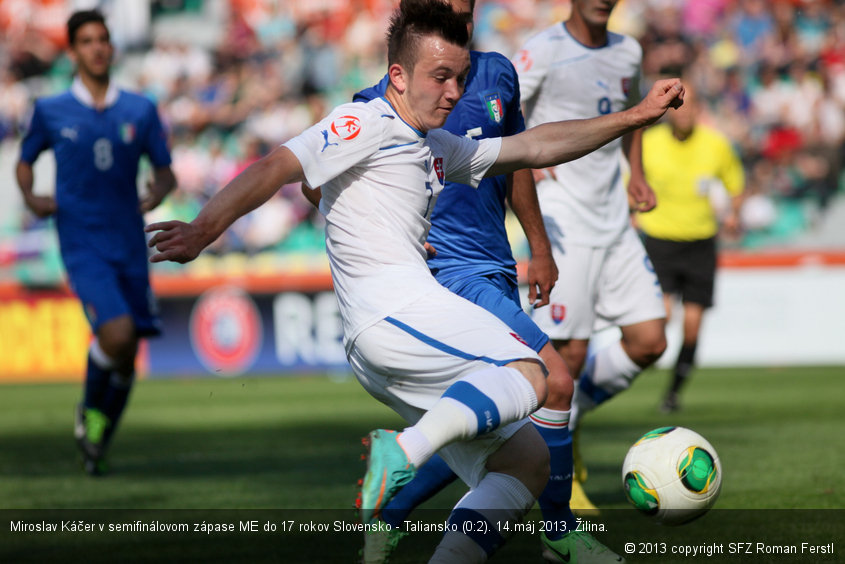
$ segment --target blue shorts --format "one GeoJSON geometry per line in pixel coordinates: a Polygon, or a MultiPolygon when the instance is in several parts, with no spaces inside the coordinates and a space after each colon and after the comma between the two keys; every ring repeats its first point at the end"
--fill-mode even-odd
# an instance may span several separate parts
{"type": "Polygon", "coordinates": [[[108,261],[92,253],[81,254],[75,253],[70,256],[65,256],[65,266],[71,288],[81,301],[84,312],[95,334],[103,323],[124,315],[131,315],[138,336],[155,336],[161,333],[155,302],[150,285],[145,255],[139,260],[124,265],[108,261]]]}
{"type": "Polygon", "coordinates": [[[531,317],[521,309],[518,286],[503,274],[491,274],[482,276],[472,276],[462,279],[455,279],[443,285],[449,290],[491,312],[517,333],[535,352],[539,352],[550,339],[533,321],[531,317]]]}

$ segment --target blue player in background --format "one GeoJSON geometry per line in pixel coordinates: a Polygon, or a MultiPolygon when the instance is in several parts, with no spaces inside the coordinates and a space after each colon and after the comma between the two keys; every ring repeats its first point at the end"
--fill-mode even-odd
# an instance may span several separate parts
{"type": "Polygon", "coordinates": [[[69,53],[78,70],[70,91],[36,101],[29,128],[23,140],[15,175],[26,205],[37,217],[55,216],[62,257],[70,286],[80,300],[95,337],[90,345],[83,402],[77,407],[74,434],[83,456],[85,471],[95,476],[105,471],[104,454],[124,410],[134,379],[134,366],[140,337],[159,335],[160,331],[149,280],[143,213],[156,207],[176,185],[165,133],[153,103],[145,97],[118,89],[110,80],[110,68],[114,50],[104,18],[97,10],[75,12],[67,22],[69,53]],[[33,194],[33,164],[43,150],[53,149],[57,167],[55,197],[33,194]],[[147,154],[155,170],[144,199],[139,197],[136,183],[141,155],[147,154]]]}
{"type": "MultiPolygon", "coordinates": [[[[572,485],[572,445],[568,427],[572,380],[562,359],[545,335],[522,309],[518,291],[516,265],[505,228],[506,202],[510,204],[526,235],[531,253],[528,271],[529,301],[535,307],[546,306],[558,274],[542,220],[531,170],[522,170],[512,174],[485,178],[477,189],[448,181],[440,195],[431,216],[432,227],[428,235],[429,266],[436,279],[445,287],[495,314],[541,356],[549,370],[549,395],[545,405],[529,417],[549,447],[551,458],[551,478],[539,500],[544,520],[567,523],[567,529],[542,535],[544,557],[550,561],[588,557],[593,561],[617,562],[622,560],[586,533],[574,532],[576,522],[569,505],[572,485]]],[[[517,74],[509,60],[501,54],[470,51],[471,66],[463,94],[442,128],[457,135],[478,138],[500,137],[517,134],[525,129],[521,108],[517,74]]],[[[386,562],[403,534],[397,530],[413,509],[457,478],[441,458],[436,455],[419,469],[416,478],[403,488],[385,507],[381,517],[395,529],[390,533],[367,534],[362,561],[369,563],[386,562]]],[[[353,101],[365,102],[384,95],[389,81],[386,75],[378,84],[355,95],[353,101]]],[[[466,14],[471,33],[475,0],[450,0],[455,12],[466,14]]]]}

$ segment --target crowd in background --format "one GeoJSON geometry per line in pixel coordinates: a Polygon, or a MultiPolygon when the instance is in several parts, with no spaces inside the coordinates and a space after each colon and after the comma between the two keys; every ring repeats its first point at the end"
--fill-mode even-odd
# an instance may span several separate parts
{"type": "MultiPolygon", "coordinates": [[[[622,0],[614,13],[610,28],[637,37],[644,47],[644,89],[659,75],[682,75],[696,87],[707,108],[706,120],[729,135],[735,142],[747,171],[749,193],[742,210],[744,236],[733,245],[751,247],[783,244],[821,219],[840,187],[845,143],[845,0],[622,0]]],[[[191,219],[210,196],[247,165],[323,116],[329,108],[351,99],[352,93],[377,81],[385,71],[384,34],[393,0],[319,1],[305,4],[288,0],[228,0],[226,14],[212,38],[195,34],[152,34],[147,45],[132,45],[119,49],[114,76],[122,86],[143,92],[156,101],[171,133],[173,160],[180,188],[149,219],[191,219]]],[[[0,140],[7,151],[17,151],[17,142],[33,97],[56,93],[69,85],[72,67],[61,48],[62,39],[34,33],[26,21],[6,22],[0,16],[0,140]]],[[[269,204],[239,221],[210,250],[218,256],[281,257],[323,256],[321,218],[299,194],[299,186],[285,186],[269,204]]],[[[568,0],[477,0],[475,48],[499,51],[510,57],[531,34],[568,16],[568,0]]],[[[31,236],[43,226],[26,215],[23,206],[0,229],[0,267],[14,262],[33,247],[48,255],[31,236]]],[[[201,15],[208,0],[183,3],[201,15]]],[[[155,13],[151,30],[172,13],[155,13]]],[[[55,16],[63,21],[70,7],[55,16]]]]}

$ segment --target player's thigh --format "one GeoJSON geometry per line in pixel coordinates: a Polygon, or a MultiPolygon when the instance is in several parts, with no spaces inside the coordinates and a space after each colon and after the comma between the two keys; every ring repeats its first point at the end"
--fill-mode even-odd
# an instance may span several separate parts
{"type": "Polygon", "coordinates": [[[487,460],[496,453],[530,421],[526,418],[501,427],[493,431],[470,440],[453,443],[442,448],[438,452],[460,479],[472,488],[476,487],[480,481],[488,471],[487,460]]]}
{"type": "Polygon", "coordinates": [[[664,294],[680,295],[683,280],[685,260],[684,255],[686,250],[684,244],[680,242],[660,239],[646,236],[643,241],[644,245],[664,294]]]}
{"type": "Polygon", "coordinates": [[[493,454],[488,457],[486,467],[488,471],[507,474],[516,478],[526,486],[536,498],[541,494],[548,482],[550,454],[547,444],[534,425],[524,426],[493,454]]]}
{"type": "Polygon", "coordinates": [[[643,245],[632,229],[628,229],[618,242],[609,249],[603,264],[598,284],[598,298],[596,304],[597,322],[594,328],[600,330],[610,326],[626,326],[654,319],[665,319],[665,309],[661,287],[651,262],[643,245]]]}
{"type": "Polygon", "coordinates": [[[103,323],[119,317],[131,314],[131,308],[124,295],[122,290],[119,270],[112,264],[95,255],[66,257],[65,264],[70,286],[79,299],[93,332],[97,333],[103,323]]]}
{"type": "Polygon", "coordinates": [[[495,274],[487,276],[475,276],[463,283],[458,287],[449,289],[493,314],[512,329],[534,350],[539,352],[549,340],[548,336],[536,325],[528,314],[521,308],[518,287],[502,274],[495,274]]]}
{"type": "Polygon", "coordinates": [[[142,261],[131,264],[124,268],[121,274],[121,286],[124,297],[129,307],[135,326],[138,336],[153,336],[161,333],[160,322],[158,316],[158,306],[150,284],[149,274],[147,268],[145,256],[142,261]]]}
{"type": "Polygon", "coordinates": [[[559,271],[559,278],[551,291],[549,305],[532,311],[531,318],[541,330],[553,340],[589,339],[595,320],[594,308],[597,297],[596,291],[604,250],[588,247],[569,245],[564,252],[557,247],[553,247],[553,257],[559,271]]]}
{"type": "Polygon", "coordinates": [[[539,355],[524,343],[511,329],[492,314],[443,288],[439,288],[362,331],[350,347],[349,359],[358,379],[369,392],[407,418],[402,404],[423,410],[429,410],[450,385],[472,372],[492,365],[503,366],[520,359],[540,360],[539,355]]]}
{"type": "Polygon", "coordinates": [[[686,259],[684,281],[681,293],[683,301],[701,305],[705,309],[711,307],[713,303],[714,282],[717,264],[716,238],[705,239],[689,243],[689,252],[686,259]]]}

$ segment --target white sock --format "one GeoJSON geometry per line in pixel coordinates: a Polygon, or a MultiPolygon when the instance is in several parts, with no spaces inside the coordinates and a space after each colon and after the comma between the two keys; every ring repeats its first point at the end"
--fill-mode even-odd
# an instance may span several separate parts
{"type": "Polygon", "coordinates": [[[573,394],[570,424],[570,429],[574,429],[583,415],[622,391],[628,389],[634,379],[642,370],[625,352],[620,341],[615,341],[609,345],[597,351],[587,359],[584,369],[577,382],[573,394]]]}
{"type": "Polygon", "coordinates": [[[594,384],[612,396],[629,388],[633,380],[643,370],[634,361],[630,359],[622,346],[621,341],[616,341],[601,350],[597,351],[592,380],[594,384]]]}
{"type": "Polygon", "coordinates": [[[537,410],[528,417],[535,426],[552,429],[556,429],[565,427],[569,425],[571,410],[564,411],[560,410],[555,410],[543,407],[537,410]]]}
{"type": "Polygon", "coordinates": [[[425,413],[415,425],[404,430],[397,440],[415,466],[421,465],[435,452],[451,442],[469,439],[525,417],[536,410],[538,402],[533,388],[526,378],[517,369],[495,366],[479,370],[452,384],[430,410],[425,413]]]}
{"type": "Polygon", "coordinates": [[[514,524],[520,522],[534,504],[535,499],[526,487],[516,478],[507,474],[489,472],[479,483],[477,487],[471,490],[457,503],[447,522],[457,525],[457,531],[447,531],[429,563],[468,563],[485,562],[505,541],[504,531],[497,526],[506,522],[510,524],[509,530],[514,530],[514,524]],[[463,533],[462,523],[469,522],[476,524],[483,520],[487,522],[486,532],[483,527],[473,526],[468,534],[463,533]]]}
{"type": "Polygon", "coordinates": [[[116,362],[110,356],[105,353],[101,347],[98,340],[95,338],[92,342],[89,348],[89,352],[94,363],[103,370],[110,370],[114,368],[116,362]]]}

